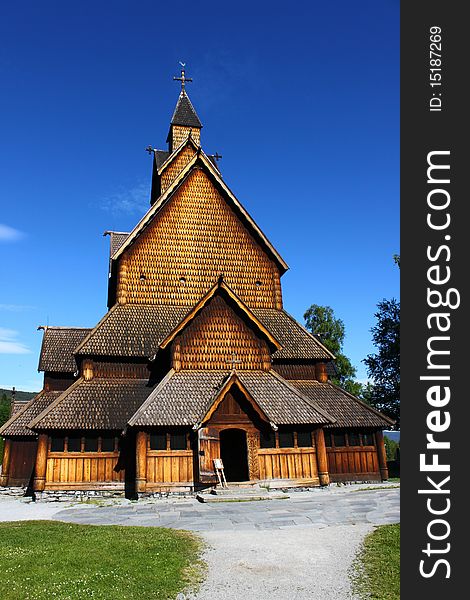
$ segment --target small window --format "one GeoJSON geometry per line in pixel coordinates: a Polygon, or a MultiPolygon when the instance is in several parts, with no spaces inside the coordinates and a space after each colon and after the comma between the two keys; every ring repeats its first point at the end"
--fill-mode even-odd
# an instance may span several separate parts
{"type": "Polygon", "coordinates": [[[186,437],[186,433],[172,433],[170,437],[170,448],[173,450],[185,450],[187,446],[186,437]]]}
{"type": "Polygon", "coordinates": [[[330,432],[326,431],[324,431],[324,435],[325,443],[326,447],[332,447],[332,437],[330,432]]]}
{"type": "Polygon", "coordinates": [[[151,434],[150,437],[150,449],[153,450],[166,450],[166,434],[164,433],[160,433],[156,434],[151,434]]]}
{"type": "Polygon", "coordinates": [[[297,432],[297,446],[300,447],[311,447],[312,445],[312,435],[310,431],[301,431],[297,432]]]}
{"type": "Polygon", "coordinates": [[[272,430],[268,432],[261,432],[260,435],[260,447],[263,448],[274,448],[276,447],[275,438],[275,434],[272,430]]]}
{"type": "Polygon", "coordinates": [[[115,448],[115,437],[102,437],[101,440],[101,451],[104,452],[113,452],[115,448]]]}
{"type": "Polygon", "coordinates": [[[348,434],[349,446],[360,446],[360,435],[356,432],[349,432],[348,434]]]}
{"type": "Polygon", "coordinates": [[[96,436],[93,436],[89,437],[85,437],[84,450],[86,452],[97,452],[98,450],[98,437],[96,436]]]}
{"type": "Polygon", "coordinates": [[[346,442],[345,435],[344,433],[335,433],[334,435],[333,433],[334,443],[335,447],[342,447],[346,446],[346,442]]]}
{"type": "Polygon", "coordinates": [[[68,452],[80,452],[81,450],[81,437],[72,436],[68,436],[68,452]]]}
{"type": "Polygon", "coordinates": [[[293,448],[294,446],[294,439],[293,432],[289,431],[280,431],[279,434],[279,447],[282,448],[293,448]]]}
{"type": "Polygon", "coordinates": [[[374,437],[372,433],[368,432],[365,432],[361,435],[363,435],[363,445],[366,446],[374,446],[374,437]]]}
{"type": "Polygon", "coordinates": [[[64,452],[65,438],[63,437],[52,437],[51,440],[51,452],[64,452]]]}

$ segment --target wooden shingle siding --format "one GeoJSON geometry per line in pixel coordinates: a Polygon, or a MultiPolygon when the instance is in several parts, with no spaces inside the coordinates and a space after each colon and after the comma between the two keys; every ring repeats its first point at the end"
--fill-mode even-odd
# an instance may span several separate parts
{"type": "Polygon", "coordinates": [[[280,293],[278,267],[251,235],[223,198],[205,172],[198,168],[190,173],[185,181],[156,217],[120,259],[118,287],[118,303],[167,304],[177,306],[192,306],[199,301],[223,274],[224,280],[249,307],[282,308],[282,299],[280,293]]]}
{"type": "Polygon", "coordinates": [[[164,170],[161,176],[161,190],[162,194],[166,190],[176,177],[190,161],[194,156],[196,152],[194,148],[190,145],[188,145],[180,151],[164,170]]]}
{"type": "Polygon", "coordinates": [[[270,352],[265,340],[259,338],[227,304],[221,297],[215,297],[180,335],[177,344],[173,343],[173,352],[178,348],[180,364],[182,369],[218,369],[227,371],[233,353],[239,362],[236,369],[266,370],[270,368],[270,352]]]}
{"type": "Polygon", "coordinates": [[[172,125],[172,152],[176,149],[186,140],[191,130],[191,135],[196,144],[200,145],[200,130],[196,128],[192,128],[187,126],[182,126],[172,125]]]}

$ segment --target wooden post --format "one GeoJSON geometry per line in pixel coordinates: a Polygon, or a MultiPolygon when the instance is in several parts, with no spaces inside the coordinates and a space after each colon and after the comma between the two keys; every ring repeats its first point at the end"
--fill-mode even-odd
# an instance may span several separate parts
{"type": "Polygon", "coordinates": [[[143,431],[138,431],[136,437],[136,492],[141,493],[146,491],[147,467],[147,433],[143,431]]]}
{"type": "Polygon", "coordinates": [[[379,430],[375,434],[376,443],[378,459],[381,477],[382,481],[386,481],[389,477],[387,461],[385,445],[384,442],[383,431],[379,430]]]}
{"type": "Polygon", "coordinates": [[[319,480],[321,486],[327,486],[330,482],[328,470],[328,465],[324,433],[323,428],[315,429],[315,438],[317,459],[319,480]]]}
{"type": "Polygon", "coordinates": [[[11,439],[5,439],[4,452],[2,466],[2,470],[0,478],[0,486],[8,486],[9,473],[11,456],[11,439]]]}
{"type": "Polygon", "coordinates": [[[48,436],[45,434],[40,434],[38,440],[37,452],[36,459],[35,467],[34,486],[33,484],[34,490],[39,492],[45,490],[46,474],[47,459],[48,447],[48,436]]]}

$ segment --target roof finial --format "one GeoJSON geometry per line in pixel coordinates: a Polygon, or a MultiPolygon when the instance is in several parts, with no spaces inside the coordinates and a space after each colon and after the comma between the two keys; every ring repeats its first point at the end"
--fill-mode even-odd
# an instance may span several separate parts
{"type": "Polygon", "coordinates": [[[182,82],[181,83],[181,87],[182,91],[184,91],[186,82],[193,82],[192,78],[187,78],[185,75],[185,69],[186,63],[179,61],[180,64],[182,68],[181,69],[181,77],[173,77],[173,80],[182,82]]]}

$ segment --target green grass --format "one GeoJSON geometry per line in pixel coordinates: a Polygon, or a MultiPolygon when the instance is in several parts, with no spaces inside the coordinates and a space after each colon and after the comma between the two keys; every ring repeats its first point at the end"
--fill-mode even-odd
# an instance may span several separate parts
{"type": "Polygon", "coordinates": [[[386,525],[378,527],[364,539],[363,547],[354,564],[353,581],[354,591],[362,598],[384,600],[399,600],[400,596],[400,525],[386,525]]]}
{"type": "Polygon", "coordinates": [[[80,525],[48,521],[0,522],[0,536],[1,594],[2,600],[76,600],[85,598],[122,600],[139,598],[148,599],[174,599],[181,590],[195,588],[202,578],[205,567],[199,557],[203,546],[198,538],[189,532],[157,528],[80,525]]]}

